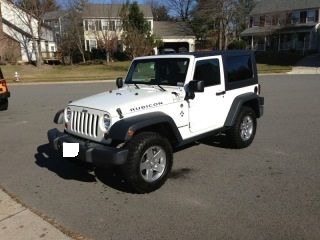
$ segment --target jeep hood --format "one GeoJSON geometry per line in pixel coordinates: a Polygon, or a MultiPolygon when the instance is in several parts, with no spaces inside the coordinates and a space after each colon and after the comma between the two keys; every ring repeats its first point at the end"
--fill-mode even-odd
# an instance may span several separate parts
{"type": "Polygon", "coordinates": [[[75,101],[69,104],[69,106],[74,106],[95,109],[105,111],[110,113],[112,117],[118,116],[117,110],[119,107],[124,115],[131,113],[142,111],[149,109],[155,108],[175,102],[184,99],[184,93],[183,88],[175,89],[166,88],[166,91],[162,91],[156,87],[146,87],[138,89],[134,87],[130,86],[120,89],[106,92],[95,95],[75,101]]]}

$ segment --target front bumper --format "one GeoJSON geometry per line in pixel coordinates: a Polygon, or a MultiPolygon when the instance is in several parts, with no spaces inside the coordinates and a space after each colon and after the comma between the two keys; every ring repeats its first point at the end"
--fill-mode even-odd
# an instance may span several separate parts
{"type": "Polygon", "coordinates": [[[0,96],[0,100],[7,99],[11,96],[10,92],[4,92],[6,93],[1,93],[0,96]]]}
{"type": "Polygon", "coordinates": [[[60,132],[57,128],[50,130],[47,132],[49,142],[52,148],[58,151],[62,151],[63,143],[79,143],[79,153],[78,158],[82,161],[87,162],[100,167],[106,167],[112,165],[121,165],[125,163],[128,155],[128,150],[124,149],[120,149],[113,147],[111,147],[74,137],[66,133],[60,132]]]}

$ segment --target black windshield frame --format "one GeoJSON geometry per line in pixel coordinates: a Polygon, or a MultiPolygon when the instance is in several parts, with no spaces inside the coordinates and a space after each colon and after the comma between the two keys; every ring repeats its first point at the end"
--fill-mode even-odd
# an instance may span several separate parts
{"type": "Polygon", "coordinates": [[[125,84],[140,84],[153,85],[176,86],[184,86],[189,67],[190,62],[190,58],[151,58],[149,59],[144,59],[134,60],[132,63],[125,81],[125,84]],[[154,64],[153,68],[149,68],[154,71],[154,78],[150,78],[149,81],[143,80],[145,81],[133,80],[133,77],[136,71],[137,67],[143,64],[150,64],[150,65],[154,64]],[[166,70],[164,75],[163,70],[166,70]]]}

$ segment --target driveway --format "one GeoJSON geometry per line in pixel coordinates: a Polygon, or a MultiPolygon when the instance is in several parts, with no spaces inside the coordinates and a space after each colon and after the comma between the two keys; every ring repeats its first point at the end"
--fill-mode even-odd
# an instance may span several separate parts
{"type": "Polygon", "coordinates": [[[314,55],[308,56],[304,58],[296,64],[297,65],[293,67],[291,74],[320,74],[320,54],[316,54],[314,55]]]}

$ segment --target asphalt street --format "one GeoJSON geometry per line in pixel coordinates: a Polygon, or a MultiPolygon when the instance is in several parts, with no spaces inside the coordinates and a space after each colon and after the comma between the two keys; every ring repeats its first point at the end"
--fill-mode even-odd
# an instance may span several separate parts
{"type": "Polygon", "coordinates": [[[52,120],[56,111],[63,108],[68,101],[115,88],[115,83],[76,84],[28,86],[10,86],[11,95],[9,111],[0,112],[0,184],[26,204],[52,218],[65,227],[93,239],[243,239],[248,240],[275,239],[319,239],[320,231],[320,75],[278,75],[259,77],[262,84],[262,93],[265,98],[265,116],[258,121],[258,128],[255,141],[249,148],[241,150],[228,149],[221,138],[196,144],[175,154],[173,170],[168,181],[161,189],[150,194],[140,195],[130,193],[118,173],[111,170],[97,169],[89,173],[85,168],[60,159],[48,148],[46,135],[47,131],[55,126],[52,120]]]}

